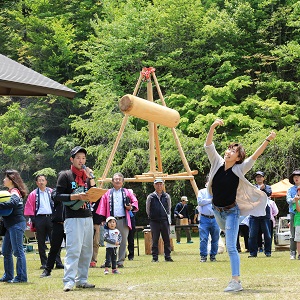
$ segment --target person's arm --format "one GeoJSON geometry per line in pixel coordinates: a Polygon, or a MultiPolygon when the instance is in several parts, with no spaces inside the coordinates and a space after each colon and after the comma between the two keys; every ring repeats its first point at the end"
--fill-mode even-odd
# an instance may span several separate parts
{"type": "Polygon", "coordinates": [[[290,204],[294,203],[294,196],[292,190],[293,190],[292,187],[288,189],[286,196],[286,200],[289,205],[292,205],[290,204]]]}
{"type": "Polygon", "coordinates": [[[207,190],[205,189],[203,189],[198,192],[198,194],[197,201],[199,206],[202,206],[212,203],[212,197],[210,197],[208,198],[209,195],[207,190]]]}
{"type": "Polygon", "coordinates": [[[146,200],[146,212],[149,219],[150,217],[150,210],[151,196],[150,195],[152,194],[148,195],[147,199],[146,200]]]}
{"type": "Polygon", "coordinates": [[[257,159],[264,151],[270,142],[274,139],[275,139],[276,135],[277,134],[273,131],[271,131],[269,135],[257,149],[252,155],[251,157],[253,160],[257,160],[257,159]]]}
{"type": "Polygon", "coordinates": [[[205,146],[208,146],[212,144],[213,140],[214,131],[217,126],[223,126],[224,124],[223,120],[218,118],[219,119],[216,119],[210,127],[209,131],[208,132],[205,144],[205,146]]]}
{"type": "Polygon", "coordinates": [[[296,204],[296,208],[297,212],[300,212],[300,207],[299,200],[295,202],[296,204]]]}

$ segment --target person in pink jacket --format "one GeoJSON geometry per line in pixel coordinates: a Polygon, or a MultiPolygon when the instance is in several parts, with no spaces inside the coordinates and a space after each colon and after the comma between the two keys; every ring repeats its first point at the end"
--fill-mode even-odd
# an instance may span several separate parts
{"type": "Polygon", "coordinates": [[[106,220],[109,216],[113,216],[117,221],[117,228],[120,232],[122,236],[122,241],[119,248],[117,264],[118,268],[124,267],[124,262],[126,255],[126,246],[128,234],[130,229],[132,228],[131,223],[130,215],[130,211],[134,212],[138,212],[138,201],[134,195],[130,190],[123,188],[124,180],[124,176],[120,173],[114,173],[112,180],[113,188],[108,190],[101,198],[100,203],[96,211],[102,218],[102,224],[104,225],[106,220]]]}

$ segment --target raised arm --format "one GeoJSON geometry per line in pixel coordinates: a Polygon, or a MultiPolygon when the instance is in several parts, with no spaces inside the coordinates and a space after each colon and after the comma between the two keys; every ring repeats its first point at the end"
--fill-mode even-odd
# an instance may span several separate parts
{"type": "Polygon", "coordinates": [[[269,143],[274,139],[275,139],[276,135],[277,134],[273,131],[271,131],[269,135],[264,141],[251,156],[253,160],[256,160],[264,151],[269,143]]]}
{"type": "Polygon", "coordinates": [[[205,146],[208,146],[212,144],[213,139],[214,131],[217,126],[223,126],[224,124],[223,120],[221,119],[216,119],[211,126],[207,135],[206,142],[205,141],[205,146]]]}

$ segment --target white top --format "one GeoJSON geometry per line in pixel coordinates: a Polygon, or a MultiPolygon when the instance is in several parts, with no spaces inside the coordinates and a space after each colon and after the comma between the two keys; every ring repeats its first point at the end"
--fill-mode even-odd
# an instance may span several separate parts
{"type": "MultiPolygon", "coordinates": [[[[253,216],[265,216],[266,214],[265,210],[267,203],[268,199],[266,193],[258,189],[247,180],[244,175],[251,169],[255,162],[250,156],[240,164],[236,164],[231,168],[234,174],[239,177],[239,183],[236,196],[236,201],[240,210],[242,216],[252,215],[253,216]]],[[[209,159],[211,166],[209,177],[208,188],[209,191],[212,195],[212,180],[219,168],[224,164],[224,160],[217,152],[215,148],[214,143],[204,147],[209,159]]]]}
{"type": "Polygon", "coordinates": [[[113,189],[113,196],[114,212],[114,216],[117,217],[121,217],[125,216],[125,210],[123,202],[123,197],[121,189],[117,190],[113,189]]]}
{"type": "Polygon", "coordinates": [[[50,203],[49,195],[46,190],[44,191],[39,190],[40,202],[39,208],[37,212],[37,215],[46,214],[52,214],[52,211],[50,203]]]}

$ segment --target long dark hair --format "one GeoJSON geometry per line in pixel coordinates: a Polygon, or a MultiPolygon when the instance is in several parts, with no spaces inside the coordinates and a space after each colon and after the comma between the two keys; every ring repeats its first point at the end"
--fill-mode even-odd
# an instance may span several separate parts
{"type": "Polygon", "coordinates": [[[24,198],[28,195],[28,191],[26,186],[23,181],[18,171],[11,169],[5,171],[5,176],[12,181],[13,184],[15,188],[17,188],[20,192],[23,198],[24,198]]]}

